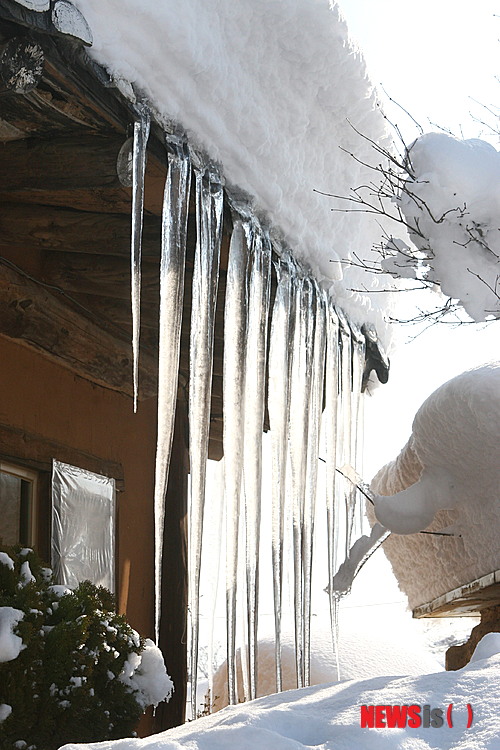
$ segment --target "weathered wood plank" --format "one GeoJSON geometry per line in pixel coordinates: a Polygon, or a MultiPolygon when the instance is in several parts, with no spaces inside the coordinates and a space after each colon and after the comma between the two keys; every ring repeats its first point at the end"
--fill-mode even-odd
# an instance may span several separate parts
{"type": "MultiPolygon", "coordinates": [[[[2,174],[0,185],[0,201],[8,203],[37,204],[70,208],[84,211],[125,214],[130,217],[131,205],[131,189],[121,186],[116,171],[116,158],[122,139],[110,139],[110,151],[106,149],[107,136],[76,136],[52,138],[50,144],[37,138],[11,140],[0,148],[0,167],[2,174]],[[68,162],[68,173],[64,174],[60,160],[65,158],[65,152],[73,154],[68,162]],[[94,173],[83,165],[89,154],[92,154],[94,173]],[[9,172],[20,170],[17,176],[7,179],[9,172]],[[84,142],[82,150],[77,150],[80,139],[84,142]],[[99,164],[99,153],[103,153],[103,162],[99,164]]],[[[145,212],[161,217],[165,174],[161,165],[152,158],[148,162],[145,178],[145,212]]],[[[194,212],[194,201],[189,209],[194,212]]]]}
{"type": "MultiPolygon", "coordinates": [[[[3,190],[0,183],[0,202],[16,202],[24,204],[41,204],[49,206],[69,207],[84,211],[108,213],[123,213],[130,216],[130,197],[126,188],[96,188],[65,190],[41,190],[34,187],[16,190],[3,190]]],[[[4,149],[2,145],[0,152],[4,149]]]]}
{"type": "MultiPolygon", "coordinates": [[[[0,263],[0,334],[34,348],[66,368],[95,383],[132,396],[131,364],[132,360],[131,344],[114,336],[75,310],[42,287],[11,267],[0,263]]],[[[157,368],[155,359],[142,352],[140,373],[141,397],[147,398],[157,394],[157,368]]]]}
{"type": "Polygon", "coordinates": [[[495,606],[500,606],[500,570],[496,570],[440,596],[428,603],[416,607],[413,611],[413,617],[417,618],[430,617],[444,617],[476,615],[483,609],[495,606]]]}
{"type": "MultiPolygon", "coordinates": [[[[131,315],[131,304],[130,300],[112,298],[108,297],[72,292],[71,297],[85,308],[92,311],[100,317],[111,322],[118,327],[126,331],[127,335],[131,337],[132,330],[131,315]]],[[[141,298],[141,338],[145,330],[150,331],[154,334],[157,342],[158,338],[158,300],[147,299],[141,298]]]]}
{"type": "Polygon", "coordinates": [[[89,188],[120,188],[116,168],[117,156],[123,142],[123,137],[81,134],[76,136],[72,134],[48,139],[34,138],[11,142],[0,150],[0,169],[2,176],[2,191],[29,189],[46,190],[65,190],[89,188]]]}
{"type": "MultiPolygon", "coordinates": [[[[131,221],[129,216],[121,214],[108,214],[96,212],[87,212],[64,208],[35,205],[30,206],[14,203],[2,203],[0,207],[0,247],[13,246],[79,253],[126,257],[130,256],[131,221]]],[[[160,253],[161,235],[161,220],[155,216],[145,215],[144,220],[142,252],[144,258],[158,258],[160,253]]]]}
{"type": "MultiPolygon", "coordinates": [[[[44,251],[43,258],[42,281],[56,286],[66,292],[74,292],[128,300],[130,296],[130,262],[126,259],[112,256],[48,251],[44,251]]],[[[157,301],[159,294],[159,273],[158,262],[143,259],[142,270],[142,295],[145,302],[149,299],[157,301]]]]}

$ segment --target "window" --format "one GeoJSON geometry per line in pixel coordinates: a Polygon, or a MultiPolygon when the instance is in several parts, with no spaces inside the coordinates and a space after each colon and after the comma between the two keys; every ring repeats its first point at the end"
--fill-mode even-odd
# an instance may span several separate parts
{"type": "Polygon", "coordinates": [[[52,564],[57,580],[71,588],[76,587],[82,580],[91,580],[94,584],[104,586],[114,593],[115,523],[115,480],[102,475],[93,473],[65,463],[53,461],[52,484],[52,564]]]}
{"type": "Polygon", "coordinates": [[[37,472],[0,460],[0,538],[5,545],[21,544],[25,546],[33,546],[36,534],[35,522],[36,518],[36,509],[38,482],[38,476],[37,472]]]}

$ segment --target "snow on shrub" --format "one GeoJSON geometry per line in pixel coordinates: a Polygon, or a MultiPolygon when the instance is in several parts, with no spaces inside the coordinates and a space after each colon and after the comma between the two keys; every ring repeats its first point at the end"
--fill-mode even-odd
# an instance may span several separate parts
{"type": "Polygon", "coordinates": [[[151,641],[144,641],[114,609],[113,596],[105,589],[83,581],[75,591],[54,584],[51,571],[43,567],[31,549],[5,548],[0,554],[0,747],[4,750],[26,747],[35,750],[55,750],[67,742],[91,742],[130,736],[139,718],[147,706],[169,698],[173,687],[165,669],[161,653],[151,641]]]}

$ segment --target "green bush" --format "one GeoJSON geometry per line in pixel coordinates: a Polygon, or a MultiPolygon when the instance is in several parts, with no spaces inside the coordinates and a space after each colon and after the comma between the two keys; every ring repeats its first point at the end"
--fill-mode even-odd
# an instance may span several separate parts
{"type": "Polygon", "coordinates": [[[4,615],[3,638],[0,626],[0,750],[17,750],[24,748],[35,750],[55,750],[65,743],[99,741],[130,736],[144,708],[144,697],[119,678],[131,654],[140,654],[145,644],[120,615],[115,615],[113,597],[106,589],[84,581],[73,593],[54,585],[51,571],[44,567],[33,551],[17,548],[0,548],[0,614],[4,615]],[[22,639],[22,647],[16,659],[6,654],[5,644],[12,644],[13,633],[22,639]],[[13,611],[1,608],[13,608],[19,623],[6,629],[5,620],[13,611]]]}

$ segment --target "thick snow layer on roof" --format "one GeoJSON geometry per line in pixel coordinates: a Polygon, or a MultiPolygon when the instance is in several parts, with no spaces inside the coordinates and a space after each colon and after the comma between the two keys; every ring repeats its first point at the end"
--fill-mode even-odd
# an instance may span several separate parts
{"type": "MultiPolygon", "coordinates": [[[[89,53],[117,79],[132,85],[151,102],[160,118],[177,121],[187,131],[189,138],[222,164],[227,181],[252,195],[258,210],[263,211],[288,242],[297,258],[305,260],[320,278],[338,279],[342,271],[337,261],[349,258],[354,251],[363,257],[380,237],[379,226],[368,215],[331,212],[332,199],[319,194],[315,190],[347,195],[351,188],[367,181],[372,174],[340,149],[356,152],[359,159],[373,161],[376,157],[369,143],[357,135],[349,123],[377,142],[386,138],[385,127],[361,57],[349,44],[346,26],[335,3],[330,8],[327,0],[238,0],[186,0],[180,5],[172,0],[74,0],[90,25],[95,40],[89,53]]],[[[379,280],[347,267],[344,283],[337,285],[337,296],[361,284],[377,284],[379,280]]],[[[361,307],[356,317],[362,320],[370,317],[368,300],[348,293],[351,308],[361,307]]]]}
{"type": "Polygon", "coordinates": [[[139,740],[128,739],[89,745],[66,745],[64,749],[127,750],[177,750],[184,748],[195,750],[300,750],[319,747],[328,750],[430,750],[438,747],[442,750],[495,750],[500,742],[500,654],[478,661],[461,670],[415,677],[379,677],[368,680],[316,686],[265,697],[252,702],[229,707],[216,714],[151,737],[139,740]],[[425,706],[442,710],[443,726],[361,728],[361,706],[420,706],[422,718],[425,706]],[[472,727],[466,729],[469,718],[468,703],[473,711],[472,727]],[[447,719],[450,703],[452,707],[449,727],[447,719]]]}
{"type": "Polygon", "coordinates": [[[477,321],[500,317],[499,278],[500,246],[500,153],[488,142],[478,139],[461,140],[444,133],[428,133],[417,139],[409,150],[409,169],[411,176],[406,182],[400,198],[400,207],[409,226],[411,239],[425,257],[424,262],[414,256],[409,248],[403,247],[402,252],[384,262],[384,267],[402,276],[414,277],[417,266],[425,268],[424,278],[438,282],[443,293],[454,299],[458,299],[471,318],[477,321]]]}
{"type": "Polygon", "coordinates": [[[500,528],[499,498],[500,474],[498,447],[500,443],[500,363],[491,363],[458,375],[440,387],[425,401],[414,419],[411,438],[397,459],[380,470],[372,482],[371,489],[383,496],[376,500],[376,511],[379,521],[395,531],[383,544],[402,590],[407,594],[411,608],[430,601],[436,597],[500,568],[500,551],[498,543],[500,528]],[[435,531],[447,531],[452,536],[439,536],[415,533],[424,528],[435,531]]]}

